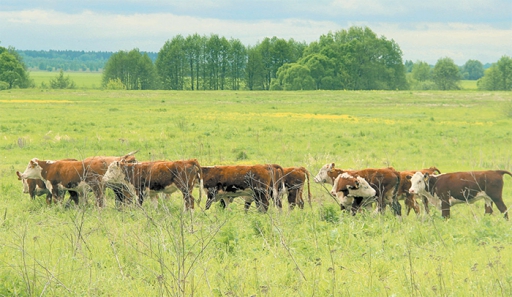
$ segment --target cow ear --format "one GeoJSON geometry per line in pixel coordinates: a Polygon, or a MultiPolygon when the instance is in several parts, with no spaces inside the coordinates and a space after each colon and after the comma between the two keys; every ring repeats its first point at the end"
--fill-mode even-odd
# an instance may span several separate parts
{"type": "Polygon", "coordinates": [[[411,180],[412,176],[410,175],[406,175],[406,179],[409,180],[411,180]]]}
{"type": "Polygon", "coordinates": [[[358,189],[360,185],[359,181],[356,180],[355,183],[355,184],[358,189]]]}
{"type": "Polygon", "coordinates": [[[18,175],[18,180],[22,180],[21,175],[19,171],[16,171],[17,177],[18,175]]]}
{"type": "Polygon", "coordinates": [[[426,173],[424,175],[424,180],[427,181],[428,181],[429,177],[429,175],[430,174],[426,173]]]}

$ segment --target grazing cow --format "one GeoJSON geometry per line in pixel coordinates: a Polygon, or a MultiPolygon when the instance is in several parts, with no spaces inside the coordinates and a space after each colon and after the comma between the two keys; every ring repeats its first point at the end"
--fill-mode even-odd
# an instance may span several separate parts
{"type": "Polygon", "coordinates": [[[371,206],[371,204],[375,198],[376,194],[376,190],[370,186],[368,182],[363,178],[359,176],[355,177],[346,172],[344,172],[338,176],[335,180],[331,191],[331,195],[336,198],[342,209],[351,209],[352,215],[355,215],[361,206],[371,206]]]}
{"type": "MultiPolygon", "coordinates": [[[[501,170],[490,170],[486,171],[476,171],[448,173],[437,175],[432,175],[425,173],[417,172],[410,178],[411,184],[409,191],[412,194],[420,194],[426,196],[430,203],[441,209],[443,218],[449,218],[450,214],[450,207],[455,204],[462,203],[473,203],[478,200],[485,199],[486,206],[490,206],[492,202],[496,204],[497,208],[503,213],[505,218],[508,219],[508,213],[507,208],[502,199],[503,179],[504,174],[512,175],[509,171],[501,170]]],[[[486,213],[490,213],[489,212],[490,207],[486,207],[486,213]]]]}
{"type": "MultiPolygon", "coordinates": [[[[412,208],[416,212],[414,213],[419,214],[420,212],[420,208],[417,202],[416,203],[415,195],[408,192],[411,186],[410,178],[406,178],[415,174],[418,170],[415,171],[400,171],[400,184],[398,188],[397,196],[399,201],[403,198],[406,209],[408,216],[412,208]]],[[[441,172],[435,167],[429,167],[431,168],[419,170],[419,172],[424,173],[428,173],[431,175],[436,173],[441,175],[441,172]]],[[[428,200],[426,197],[422,196],[423,205],[427,214],[429,213],[428,200]]]]}
{"type": "Polygon", "coordinates": [[[257,206],[260,211],[265,212],[268,210],[269,202],[271,194],[277,195],[277,189],[273,189],[275,184],[272,173],[274,170],[272,166],[264,165],[228,165],[224,166],[214,166],[202,167],[203,172],[204,186],[207,192],[208,197],[205,209],[209,209],[212,203],[220,200],[224,207],[236,197],[246,196],[244,209],[248,210],[251,204],[252,200],[255,200],[257,206]]]}
{"type": "Polygon", "coordinates": [[[123,161],[115,161],[110,164],[102,179],[107,185],[119,188],[127,189],[131,195],[138,198],[138,203],[142,205],[147,189],[149,191],[149,195],[155,204],[159,193],[171,194],[177,190],[182,192],[185,203],[185,210],[194,209],[194,198],[192,195],[194,185],[198,179],[200,185],[199,194],[200,198],[203,190],[202,180],[203,180],[201,167],[196,159],[190,159],[192,160],[143,162],[137,163],[127,163],[123,161]]]}
{"type": "MultiPolygon", "coordinates": [[[[289,209],[293,210],[296,205],[301,209],[305,208],[304,207],[303,192],[305,183],[307,182],[308,192],[308,200],[311,207],[310,179],[310,175],[307,169],[303,167],[287,167],[283,168],[284,172],[283,178],[284,182],[284,188],[287,192],[288,196],[289,209]]],[[[284,192],[281,193],[284,194],[284,192]]]]}
{"type": "MultiPolygon", "coordinates": [[[[30,161],[26,169],[21,175],[21,179],[41,179],[52,194],[52,198],[55,200],[59,199],[59,186],[66,190],[78,192],[90,188],[93,192],[97,200],[97,206],[102,207],[104,203],[104,187],[101,180],[109,165],[114,160],[125,159],[131,162],[136,161],[133,155],[137,152],[132,152],[122,157],[91,157],[81,161],[64,160],[54,161],[44,161],[34,158],[30,161]]],[[[78,195],[74,196],[70,198],[78,204],[78,195]]]]}
{"type": "Polygon", "coordinates": [[[355,177],[359,176],[365,179],[376,191],[376,197],[379,212],[382,212],[385,208],[386,204],[390,204],[396,215],[401,215],[401,205],[398,203],[396,195],[400,180],[400,174],[391,167],[379,169],[348,170],[336,169],[334,163],[330,163],[323,166],[315,177],[314,179],[316,183],[329,183],[333,185],[336,178],[342,173],[346,172],[355,177]]]}

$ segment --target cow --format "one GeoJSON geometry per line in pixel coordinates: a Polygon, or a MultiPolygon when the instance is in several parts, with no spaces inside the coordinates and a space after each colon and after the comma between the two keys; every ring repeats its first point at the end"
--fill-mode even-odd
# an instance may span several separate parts
{"type": "Polygon", "coordinates": [[[390,204],[396,215],[401,216],[401,206],[398,202],[396,194],[400,181],[400,174],[391,167],[379,169],[371,169],[371,168],[360,170],[344,170],[335,168],[335,163],[328,163],[323,166],[313,180],[317,183],[328,183],[332,185],[334,184],[334,180],[341,174],[346,172],[355,177],[359,176],[365,179],[376,191],[377,209],[379,212],[383,212],[387,204],[390,204]]]}
{"type": "Polygon", "coordinates": [[[508,220],[508,213],[507,208],[502,199],[503,179],[503,175],[512,175],[509,171],[501,170],[488,170],[486,171],[476,171],[448,173],[437,175],[431,175],[428,173],[417,172],[410,178],[411,184],[409,191],[412,194],[418,194],[426,196],[431,204],[432,204],[442,211],[442,215],[445,219],[450,217],[450,206],[460,203],[473,203],[478,200],[484,199],[486,204],[486,213],[492,213],[491,203],[495,203],[497,207],[504,214],[504,218],[508,220]]]}
{"type": "Polygon", "coordinates": [[[103,176],[102,181],[108,185],[120,188],[120,186],[133,196],[137,198],[139,205],[142,205],[146,193],[149,189],[149,195],[155,204],[157,201],[158,193],[170,194],[178,190],[182,193],[185,204],[185,210],[194,210],[194,198],[192,195],[193,188],[196,182],[199,181],[199,197],[201,198],[203,190],[203,178],[202,169],[199,163],[195,158],[190,160],[168,161],[158,161],[134,163],[128,163],[123,160],[112,162],[103,176]]]}
{"type": "Polygon", "coordinates": [[[277,195],[277,189],[273,189],[275,183],[272,173],[274,170],[272,166],[264,165],[225,165],[223,166],[210,166],[202,167],[203,172],[204,186],[208,196],[205,208],[207,211],[213,202],[220,201],[224,207],[236,197],[246,197],[244,208],[246,213],[254,199],[258,208],[262,213],[268,211],[270,197],[274,194],[277,195]]]}
{"type": "MultiPolygon", "coordinates": [[[[36,196],[41,196],[46,195],[46,202],[49,206],[52,202],[52,194],[47,188],[45,183],[40,179],[23,179],[20,172],[16,171],[17,177],[18,175],[18,180],[21,180],[23,185],[23,193],[28,193],[32,200],[34,200],[36,196]]],[[[79,193],[87,194],[87,189],[80,189],[80,191],[76,191],[70,190],[68,191],[70,195],[70,200],[78,203],[79,197],[78,199],[79,193]]],[[[63,197],[65,190],[59,185],[59,197],[63,197]]]]}
{"type": "MultiPolygon", "coordinates": [[[[307,181],[308,193],[308,200],[311,207],[310,177],[310,175],[307,169],[303,167],[285,167],[283,176],[284,188],[287,193],[287,197],[289,205],[289,209],[293,210],[296,205],[301,209],[305,208],[304,207],[303,193],[305,184],[307,181]]],[[[284,193],[283,191],[280,194],[281,197],[284,193]]]]}
{"type": "MultiPolygon", "coordinates": [[[[30,160],[25,171],[19,176],[23,179],[41,179],[52,194],[52,199],[56,200],[60,200],[59,190],[59,186],[66,190],[71,190],[76,192],[85,190],[90,188],[96,197],[96,202],[99,207],[103,207],[104,203],[104,186],[102,182],[102,176],[106,171],[109,164],[115,160],[124,159],[134,163],[136,150],[122,157],[90,157],[80,161],[65,160],[51,161],[45,161],[34,158],[30,160]]],[[[78,204],[78,195],[74,196],[72,194],[71,199],[78,204]]]]}
{"type": "Polygon", "coordinates": [[[331,191],[331,195],[336,198],[342,209],[351,209],[352,215],[355,215],[362,205],[366,207],[371,206],[371,205],[376,195],[376,190],[370,186],[370,184],[363,178],[359,176],[355,177],[346,172],[344,172],[335,179],[331,191]]]}
{"type": "MultiPolygon", "coordinates": [[[[397,197],[399,201],[403,198],[407,213],[408,216],[412,208],[416,212],[414,213],[419,214],[420,212],[420,208],[415,198],[414,194],[408,193],[411,186],[410,179],[406,177],[414,175],[418,171],[422,173],[428,173],[431,175],[436,173],[441,174],[440,170],[435,167],[428,168],[414,171],[400,171],[400,184],[398,188],[397,197]]],[[[429,213],[428,200],[426,197],[422,197],[424,207],[427,214],[429,213]]]]}

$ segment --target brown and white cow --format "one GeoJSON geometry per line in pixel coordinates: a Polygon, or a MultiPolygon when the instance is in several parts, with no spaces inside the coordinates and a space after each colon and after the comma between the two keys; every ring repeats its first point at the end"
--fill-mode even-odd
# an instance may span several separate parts
{"type": "MultiPolygon", "coordinates": [[[[412,208],[416,212],[414,213],[419,214],[420,212],[420,208],[417,202],[416,203],[415,195],[409,192],[411,185],[410,178],[407,177],[414,175],[416,172],[427,173],[431,175],[436,173],[441,174],[440,170],[435,167],[428,168],[414,171],[400,171],[400,184],[398,188],[397,197],[399,201],[403,198],[407,213],[408,216],[412,208]]],[[[426,197],[422,196],[423,205],[427,214],[429,213],[428,199],[426,197]]]]}
{"type": "MultiPolygon", "coordinates": [[[[507,208],[502,198],[503,178],[504,174],[512,175],[509,171],[501,170],[488,170],[486,171],[477,171],[448,173],[437,175],[431,175],[427,173],[416,172],[410,179],[411,185],[409,192],[413,194],[420,194],[426,196],[430,203],[441,209],[443,218],[449,218],[450,214],[450,207],[455,204],[462,203],[473,203],[478,200],[483,199],[488,207],[491,203],[495,203],[498,209],[503,213],[505,218],[508,219],[508,213],[507,208]]],[[[487,207],[486,206],[486,213],[493,208],[487,207]]]]}
{"type": "Polygon", "coordinates": [[[400,180],[400,174],[391,167],[378,169],[374,169],[370,168],[361,170],[344,170],[335,168],[335,163],[329,163],[324,165],[314,179],[318,183],[328,183],[333,185],[335,179],[342,173],[346,172],[355,177],[359,176],[365,179],[376,191],[377,208],[379,212],[382,212],[387,204],[390,204],[396,215],[401,215],[401,206],[398,202],[396,195],[400,180]]]}
{"type": "Polygon", "coordinates": [[[275,185],[272,166],[264,165],[225,165],[223,166],[212,166],[202,167],[203,173],[204,187],[207,192],[208,197],[205,209],[209,209],[212,203],[220,200],[224,207],[236,197],[245,197],[245,210],[248,210],[253,200],[256,201],[257,208],[264,213],[268,210],[271,194],[278,195],[278,189],[272,189],[275,185]]]}
{"type": "Polygon", "coordinates": [[[115,161],[110,164],[102,179],[107,185],[124,189],[137,198],[140,205],[142,205],[147,190],[149,190],[149,195],[155,204],[159,193],[171,194],[179,189],[182,193],[186,210],[194,209],[194,197],[191,195],[196,181],[200,182],[199,197],[201,197],[203,189],[202,182],[203,179],[201,167],[196,159],[189,160],[173,161],[157,161],[151,162],[129,163],[122,161],[115,161]]]}
{"type": "MultiPolygon", "coordinates": [[[[305,208],[304,207],[303,193],[305,184],[307,181],[308,193],[308,200],[311,207],[310,176],[310,175],[307,169],[303,167],[283,167],[284,173],[283,178],[284,184],[284,188],[287,193],[287,197],[289,205],[289,209],[293,210],[296,205],[301,209],[305,208]]],[[[285,193],[280,193],[281,195],[285,193]]]]}
{"type": "Polygon", "coordinates": [[[361,207],[371,207],[371,204],[375,201],[376,191],[365,179],[359,176],[355,177],[346,172],[344,172],[335,179],[331,191],[331,195],[336,198],[342,209],[351,209],[351,212],[354,216],[361,207]]]}
{"type": "MultiPolygon", "coordinates": [[[[136,161],[133,155],[137,152],[132,152],[122,157],[91,157],[87,158],[82,161],[73,161],[68,159],[56,161],[45,161],[34,158],[30,161],[26,169],[21,175],[21,179],[41,179],[52,194],[53,200],[60,200],[59,187],[69,191],[69,190],[77,192],[90,188],[96,197],[97,205],[101,207],[104,205],[104,186],[101,180],[109,165],[113,160],[125,159],[131,162],[136,161]]],[[[78,195],[70,197],[78,204],[78,195]]]]}

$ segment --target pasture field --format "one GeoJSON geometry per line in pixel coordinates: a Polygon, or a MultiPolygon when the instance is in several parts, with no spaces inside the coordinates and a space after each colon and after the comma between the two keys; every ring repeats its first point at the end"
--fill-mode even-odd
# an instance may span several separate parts
{"type": "MultiPolygon", "coordinates": [[[[303,166],[309,169],[312,178],[325,163],[334,162],[338,168],[394,167],[398,170],[438,167],[442,172],[493,169],[512,170],[512,92],[488,92],[468,91],[446,92],[417,91],[395,92],[322,91],[308,92],[213,92],[58,90],[31,89],[0,91],[0,296],[406,296],[512,296],[512,227],[495,208],[494,215],[484,216],[484,202],[453,207],[449,221],[442,219],[439,211],[432,209],[430,215],[394,217],[390,211],[380,215],[364,213],[354,217],[342,212],[323,187],[311,181],[312,205],[291,211],[271,208],[267,214],[258,213],[254,207],[245,215],[241,200],[224,210],[217,206],[204,212],[204,199],[192,213],[184,212],[180,193],[161,200],[156,209],[151,205],[115,207],[113,193],[107,192],[106,207],[97,209],[91,196],[84,205],[67,208],[62,204],[47,206],[42,196],[33,201],[23,192],[14,171],[23,171],[30,159],[36,157],[41,159],[82,158],[99,155],[121,155],[139,148],[138,160],[171,160],[197,158],[202,165],[276,163],[284,166],[303,166]]],[[[504,202],[512,207],[512,177],[504,176],[504,202]]]]}
{"type": "MultiPolygon", "coordinates": [[[[84,72],[80,71],[78,72],[64,72],[65,77],[69,76],[71,80],[75,82],[77,89],[101,89],[102,72],[84,72]]],[[[53,72],[45,71],[30,71],[30,76],[34,81],[36,87],[40,88],[43,82],[46,86],[50,86],[50,80],[55,78],[59,76],[60,71],[51,71],[53,72]]]]}

